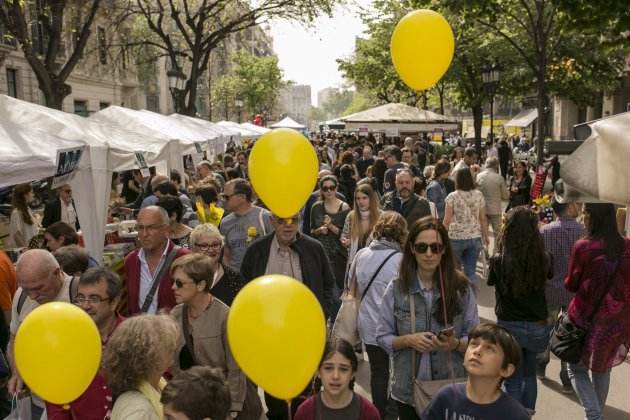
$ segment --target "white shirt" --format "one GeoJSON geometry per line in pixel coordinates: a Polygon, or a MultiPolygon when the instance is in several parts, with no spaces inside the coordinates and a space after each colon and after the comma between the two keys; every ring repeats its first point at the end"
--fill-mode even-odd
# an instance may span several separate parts
{"type": "MultiPolygon", "coordinates": [[[[154,273],[151,273],[145,255],[144,249],[140,249],[138,256],[140,263],[140,274],[139,297],[138,305],[141,309],[154,281],[154,277],[159,273],[162,266],[165,262],[171,240],[168,240],[164,249],[162,255],[154,273]]],[[[158,309],[158,298],[157,300],[158,290],[156,290],[154,297],[147,311],[150,314],[156,314],[158,309]]]]}
{"type": "Polygon", "coordinates": [[[71,200],[69,204],[67,204],[62,200],[60,200],[61,210],[61,221],[75,228],[76,226],[77,215],[71,200]]]}
{"type": "Polygon", "coordinates": [[[18,231],[24,240],[24,246],[28,246],[31,239],[39,233],[39,225],[31,209],[29,207],[28,211],[33,221],[33,225],[29,225],[24,222],[21,212],[17,209],[13,209],[10,218],[9,231],[9,235],[7,247],[11,248],[13,247],[17,247],[17,243],[15,243],[14,237],[18,235],[18,231]]]}

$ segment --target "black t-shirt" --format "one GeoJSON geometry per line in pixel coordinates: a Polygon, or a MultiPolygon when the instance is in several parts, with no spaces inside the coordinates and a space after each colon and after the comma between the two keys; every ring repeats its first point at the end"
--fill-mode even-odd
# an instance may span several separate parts
{"type": "MultiPolygon", "coordinates": [[[[527,321],[534,322],[546,320],[548,316],[548,310],[546,302],[545,291],[543,286],[538,292],[533,292],[525,296],[518,297],[513,295],[512,290],[509,283],[515,279],[509,278],[508,271],[504,269],[501,255],[497,255],[490,258],[489,265],[489,272],[487,284],[495,287],[495,295],[496,301],[495,312],[498,319],[506,321],[527,321]]],[[[547,261],[541,261],[540,264],[547,264],[548,270],[547,279],[553,277],[553,266],[551,263],[551,256],[547,253],[547,261]]]]}
{"type": "Polygon", "coordinates": [[[324,405],[321,399],[321,392],[316,397],[315,419],[320,420],[358,420],[360,413],[360,401],[356,394],[354,394],[350,404],[343,408],[337,409],[331,409],[324,405]]]}
{"type": "Polygon", "coordinates": [[[511,397],[502,392],[501,395],[495,402],[487,404],[478,404],[469,400],[466,394],[465,388],[466,384],[453,384],[446,386],[440,390],[423,413],[421,417],[422,420],[450,420],[454,419],[479,420],[503,420],[507,418],[511,420],[526,420],[530,419],[529,413],[521,404],[511,397]]]}

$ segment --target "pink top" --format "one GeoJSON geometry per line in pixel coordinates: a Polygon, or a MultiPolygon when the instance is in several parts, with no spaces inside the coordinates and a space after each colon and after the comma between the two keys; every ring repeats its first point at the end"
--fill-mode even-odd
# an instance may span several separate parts
{"type": "Polygon", "coordinates": [[[586,367],[596,372],[602,372],[624,362],[630,347],[630,239],[626,238],[624,251],[617,269],[617,262],[608,260],[604,253],[604,243],[599,240],[578,240],[573,247],[567,276],[565,280],[565,287],[576,294],[569,304],[568,311],[569,318],[578,326],[588,330],[582,356],[582,360],[586,367]],[[606,294],[595,314],[596,306],[604,294],[606,294]]]}

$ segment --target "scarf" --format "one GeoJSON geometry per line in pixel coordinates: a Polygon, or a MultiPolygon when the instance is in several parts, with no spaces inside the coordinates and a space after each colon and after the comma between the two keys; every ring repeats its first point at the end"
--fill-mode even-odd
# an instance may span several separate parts
{"type": "Polygon", "coordinates": [[[163,420],[163,409],[162,405],[160,401],[160,394],[166,385],[166,382],[164,378],[161,378],[158,386],[160,391],[157,390],[147,382],[143,381],[138,387],[138,391],[150,402],[157,415],[160,420],[163,420]]]}

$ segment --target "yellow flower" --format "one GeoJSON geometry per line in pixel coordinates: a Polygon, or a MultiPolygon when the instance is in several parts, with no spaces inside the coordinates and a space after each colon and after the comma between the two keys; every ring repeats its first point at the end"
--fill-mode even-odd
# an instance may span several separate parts
{"type": "Polygon", "coordinates": [[[249,237],[253,237],[257,236],[257,229],[253,226],[251,226],[247,228],[247,236],[249,237]]]}

